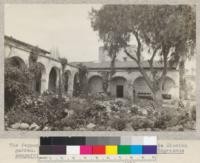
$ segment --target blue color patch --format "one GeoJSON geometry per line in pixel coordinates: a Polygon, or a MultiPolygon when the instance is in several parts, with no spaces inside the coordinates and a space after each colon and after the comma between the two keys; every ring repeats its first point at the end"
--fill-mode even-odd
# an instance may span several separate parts
{"type": "Polygon", "coordinates": [[[143,145],[132,145],[131,148],[131,154],[142,154],[142,150],[143,152],[142,148],[143,149],[142,146],[143,145]]]}

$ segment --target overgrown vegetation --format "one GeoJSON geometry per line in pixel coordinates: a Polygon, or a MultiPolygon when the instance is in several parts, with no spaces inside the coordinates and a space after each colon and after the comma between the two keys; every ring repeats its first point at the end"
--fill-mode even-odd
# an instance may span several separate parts
{"type": "Polygon", "coordinates": [[[191,130],[195,129],[194,127],[196,119],[196,111],[195,104],[187,103],[188,104],[183,104],[177,101],[171,101],[171,104],[164,108],[155,108],[155,103],[151,100],[140,100],[137,104],[133,104],[132,102],[125,99],[113,99],[106,94],[90,95],[83,89],[87,83],[86,77],[87,73],[87,68],[80,69],[78,76],[81,76],[79,91],[88,96],[82,96],[80,92],[79,97],[70,98],[66,96],[48,92],[48,91],[39,96],[33,93],[30,88],[30,82],[35,75],[25,66],[14,66],[10,62],[6,62],[5,65],[5,118],[6,129],[11,130],[70,130],[82,130],[121,131],[136,131],[145,130],[150,131],[171,130],[176,131],[191,130]]]}
{"type": "Polygon", "coordinates": [[[103,80],[103,89],[105,94],[92,95],[88,94],[87,68],[83,64],[78,65],[79,70],[74,79],[73,98],[65,96],[63,90],[69,87],[64,88],[64,72],[68,61],[63,58],[59,58],[63,68],[59,74],[59,91],[57,93],[44,92],[42,95],[34,93],[32,88],[38,81],[41,82],[42,71],[44,70],[44,66],[37,62],[39,52],[38,48],[32,50],[29,60],[29,68],[18,59],[14,60],[10,59],[6,60],[5,65],[5,122],[7,130],[65,130],[69,131],[76,130],[82,131],[87,130],[94,131],[160,131],[165,130],[174,131],[195,130],[196,110],[195,103],[186,100],[176,101],[170,100],[167,104],[157,105],[157,99],[161,98],[160,90],[168,70],[174,64],[179,64],[181,79],[183,76],[185,59],[193,55],[193,51],[188,52],[188,47],[194,48],[196,43],[195,38],[196,33],[195,30],[195,12],[193,7],[184,5],[164,6],[158,5],[154,6],[134,5],[105,5],[100,10],[91,10],[91,24],[94,30],[98,31],[100,39],[104,42],[104,48],[108,51],[111,58],[111,72],[102,72],[103,80]],[[115,61],[118,50],[123,50],[125,54],[137,63],[140,72],[144,78],[146,83],[154,95],[153,99],[145,99],[137,100],[137,104],[125,99],[112,99],[107,91],[110,78],[115,72],[115,61]],[[142,56],[146,46],[148,50],[144,53],[149,55],[149,60],[150,74],[147,73],[143,67],[142,56]],[[129,50],[129,44],[133,37],[137,43],[136,53],[132,54],[129,50]],[[159,74],[155,68],[156,56],[163,67],[162,72],[159,74]]]}
{"type": "Polygon", "coordinates": [[[21,101],[21,97],[22,98],[28,94],[32,93],[31,92],[30,86],[30,82],[33,76],[32,75],[28,69],[24,66],[19,66],[19,63],[15,64],[16,61],[12,60],[6,60],[5,63],[5,111],[7,111],[11,109],[16,103],[21,101]],[[13,61],[15,65],[14,67],[13,65],[13,61]]]}
{"type": "Polygon", "coordinates": [[[191,104],[190,108],[185,108],[185,106],[178,104],[181,102],[175,102],[175,107],[171,107],[156,109],[149,103],[153,103],[153,101],[146,100],[148,101],[141,100],[137,105],[133,105],[130,101],[123,99],[109,99],[105,100],[100,97],[93,96],[87,99],[83,98],[71,98],[64,96],[61,99],[58,95],[50,94],[46,91],[42,96],[38,97],[32,95],[23,97],[11,110],[6,113],[6,119],[7,129],[18,129],[35,130],[35,128],[30,128],[34,123],[37,127],[36,130],[78,130],[115,131],[152,131],[171,130],[175,131],[192,130],[194,129],[195,121],[195,114],[194,110],[195,106],[191,104]],[[26,129],[22,126],[26,124],[26,129]]]}
{"type": "Polygon", "coordinates": [[[78,76],[80,82],[79,83],[79,90],[80,88],[79,93],[80,95],[84,95],[87,96],[88,92],[88,83],[87,76],[88,72],[87,67],[82,64],[80,64],[78,65],[79,69],[78,76]]]}

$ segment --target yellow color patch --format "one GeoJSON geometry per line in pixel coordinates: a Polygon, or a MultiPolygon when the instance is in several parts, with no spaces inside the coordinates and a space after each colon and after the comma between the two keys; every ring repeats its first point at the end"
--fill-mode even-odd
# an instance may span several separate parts
{"type": "Polygon", "coordinates": [[[118,150],[117,151],[117,146],[113,145],[110,145],[106,146],[106,152],[105,150],[106,154],[111,155],[116,155],[118,150]]]}

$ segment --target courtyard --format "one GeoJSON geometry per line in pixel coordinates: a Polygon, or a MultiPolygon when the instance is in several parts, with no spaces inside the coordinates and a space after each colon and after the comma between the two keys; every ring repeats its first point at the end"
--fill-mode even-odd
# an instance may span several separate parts
{"type": "MultiPolygon", "coordinates": [[[[73,6],[69,11],[82,20],[82,25],[88,35],[80,37],[82,33],[77,21],[72,21],[69,12],[64,15],[59,15],[59,9],[65,12],[69,6],[47,6],[40,8],[42,14],[44,9],[51,15],[52,10],[48,10],[48,7],[56,9],[61,20],[65,17],[70,23],[65,23],[63,28],[53,29],[56,34],[55,39],[49,39],[50,33],[39,33],[47,39],[38,38],[33,35],[27,39],[22,39],[8,35],[4,35],[5,65],[5,129],[9,131],[23,130],[32,131],[190,131],[195,130],[196,119],[195,78],[195,25],[193,17],[194,11],[192,7],[179,5],[171,7],[163,5],[159,6],[115,5],[99,5],[94,9],[90,6],[84,8],[83,13],[78,13],[79,6],[73,6]],[[60,46],[61,52],[56,48],[47,51],[43,46],[50,46],[54,40],[60,46]],[[37,42],[34,44],[30,43],[29,39],[37,42]],[[70,38],[66,37],[72,34],[76,35],[70,38]],[[137,15],[141,17],[139,22],[137,15]],[[163,14],[164,18],[158,17],[163,14]]],[[[9,16],[5,19],[9,22],[6,29],[12,34],[17,29],[11,29],[11,23],[9,16]]],[[[12,18],[16,8],[8,6],[12,18]]],[[[52,21],[57,21],[60,19],[50,19],[46,14],[40,17],[52,21]]],[[[30,15],[35,22],[40,18],[30,15]]],[[[31,25],[35,27],[33,31],[39,26],[31,25]]],[[[25,20],[30,18],[25,16],[25,20]]],[[[27,25],[27,22],[21,22],[27,25]]]]}

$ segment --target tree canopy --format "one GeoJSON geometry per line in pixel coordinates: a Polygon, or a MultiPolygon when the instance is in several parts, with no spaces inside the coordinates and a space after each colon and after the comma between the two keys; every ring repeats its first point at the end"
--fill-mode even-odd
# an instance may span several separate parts
{"type": "Polygon", "coordinates": [[[91,25],[94,31],[98,31],[99,37],[104,43],[104,47],[108,52],[110,57],[115,60],[118,51],[123,49],[127,56],[134,60],[138,65],[139,69],[145,80],[148,86],[149,86],[153,93],[160,89],[160,84],[158,87],[158,81],[161,85],[167,73],[168,67],[174,63],[178,63],[182,56],[186,56],[186,51],[188,47],[188,43],[192,43],[194,46],[196,42],[196,28],[195,7],[186,5],[104,5],[101,9],[97,10],[93,9],[90,13],[91,25]],[[148,47],[148,53],[144,53],[148,56],[149,60],[148,60],[151,72],[152,78],[143,70],[142,63],[141,59],[143,54],[144,56],[143,49],[144,47],[148,47]],[[155,58],[158,58],[163,65],[162,75],[157,76],[154,68],[155,58]],[[135,38],[137,45],[136,54],[135,56],[129,52],[127,48],[130,46],[130,43],[133,38],[135,38]]]}

